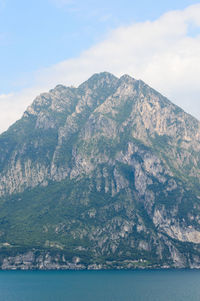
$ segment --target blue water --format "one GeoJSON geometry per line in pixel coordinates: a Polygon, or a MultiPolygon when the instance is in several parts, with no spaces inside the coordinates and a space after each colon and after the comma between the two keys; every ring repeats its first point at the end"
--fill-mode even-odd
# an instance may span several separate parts
{"type": "Polygon", "coordinates": [[[186,270],[178,271],[169,270],[163,271],[141,271],[0,271],[0,301],[200,301],[200,271],[190,271],[186,270]]]}

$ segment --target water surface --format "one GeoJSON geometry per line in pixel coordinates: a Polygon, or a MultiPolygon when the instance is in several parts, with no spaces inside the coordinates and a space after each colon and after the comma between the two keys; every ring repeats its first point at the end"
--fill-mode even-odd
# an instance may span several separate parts
{"type": "Polygon", "coordinates": [[[147,271],[144,270],[140,271],[0,271],[0,300],[3,301],[200,301],[200,271],[180,270],[165,270],[147,271]]]}

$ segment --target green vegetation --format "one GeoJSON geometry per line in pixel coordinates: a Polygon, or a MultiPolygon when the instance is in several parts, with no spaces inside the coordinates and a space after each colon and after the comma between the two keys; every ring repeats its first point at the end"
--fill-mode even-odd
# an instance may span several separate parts
{"type": "Polygon", "coordinates": [[[56,97],[53,89],[47,96],[38,98],[29,111],[6,132],[0,136],[0,265],[4,258],[32,251],[39,257],[49,254],[60,263],[64,255],[69,262],[74,264],[75,257],[79,257],[81,265],[98,264],[108,268],[141,268],[169,266],[174,267],[177,263],[175,259],[179,260],[179,265],[187,266],[200,259],[200,251],[198,235],[191,236],[191,232],[200,231],[200,175],[199,170],[200,162],[198,133],[200,128],[199,123],[158,93],[140,81],[131,82],[125,77],[119,80],[107,72],[94,76],[78,88],[68,89],[62,86],[56,87],[56,97]],[[181,235],[186,241],[181,241],[180,231],[188,231],[187,235],[181,235]],[[109,102],[109,110],[100,104],[109,102]]]}

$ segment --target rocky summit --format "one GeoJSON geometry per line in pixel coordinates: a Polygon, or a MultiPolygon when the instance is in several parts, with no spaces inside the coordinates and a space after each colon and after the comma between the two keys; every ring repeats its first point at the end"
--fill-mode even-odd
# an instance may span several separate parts
{"type": "Polygon", "coordinates": [[[22,118],[10,127],[7,131],[0,135],[0,269],[117,269],[148,268],[200,268],[200,122],[143,82],[126,75],[119,78],[107,72],[95,74],[77,88],[60,85],[36,98],[23,114],[22,118]]]}

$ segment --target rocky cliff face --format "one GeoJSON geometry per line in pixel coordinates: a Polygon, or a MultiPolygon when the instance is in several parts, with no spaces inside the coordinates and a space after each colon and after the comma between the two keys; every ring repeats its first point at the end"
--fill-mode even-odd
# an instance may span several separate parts
{"type": "Polygon", "coordinates": [[[124,75],[119,79],[105,72],[93,76],[77,88],[58,85],[52,90],[37,97],[31,106],[27,108],[22,118],[0,136],[0,261],[2,269],[19,268],[107,268],[182,267],[200,267],[200,122],[182,110],[143,82],[124,75]]]}

